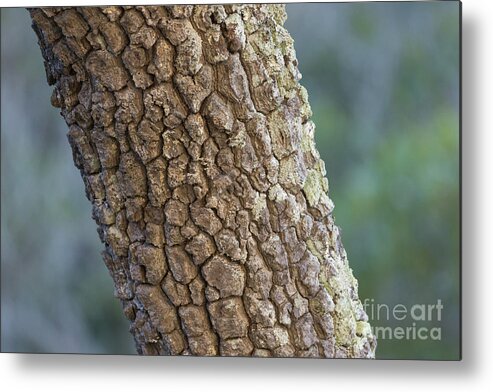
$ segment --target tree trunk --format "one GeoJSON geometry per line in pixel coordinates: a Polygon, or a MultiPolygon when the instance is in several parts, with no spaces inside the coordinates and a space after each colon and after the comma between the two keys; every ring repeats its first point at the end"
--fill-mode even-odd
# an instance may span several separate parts
{"type": "Polygon", "coordinates": [[[116,295],[122,302],[139,354],[305,357],[373,357],[376,344],[357,293],[357,283],[353,276],[333,218],[324,164],[314,145],[314,127],[306,91],[301,85],[292,39],[283,26],[286,15],[281,5],[195,6],[77,7],[34,9],[30,11],[45,62],[48,83],[55,85],[52,100],[69,125],[68,135],[76,165],[80,170],[105,249],[102,255],[114,281],[116,295]]]}

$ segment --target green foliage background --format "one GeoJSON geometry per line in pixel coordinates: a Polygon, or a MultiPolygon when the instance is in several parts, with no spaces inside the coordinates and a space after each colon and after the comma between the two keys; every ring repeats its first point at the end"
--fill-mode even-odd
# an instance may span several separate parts
{"type": "MultiPolygon", "coordinates": [[[[289,4],[287,27],[294,39],[303,83],[308,90],[316,128],[317,146],[326,164],[336,218],[351,265],[358,280],[360,296],[388,306],[443,303],[442,319],[418,325],[442,328],[442,340],[379,340],[377,358],[456,359],[459,353],[459,3],[451,2],[378,3],[289,4]]],[[[26,11],[22,9],[2,9],[1,22],[1,261],[2,351],[106,353],[135,353],[118,301],[112,296],[112,283],[99,255],[102,250],[79,174],[73,166],[64,121],[49,103],[51,92],[46,83],[40,52],[26,11]]],[[[411,326],[413,321],[408,318],[400,322],[384,318],[371,320],[375,326],[411,326]]]]}
{"type": "MultiPolygon", "coordinates": [[[[391,307],[401,303],[409,309],[416,304],[436,304],[439,298],[444,306],[441,321],[417,322],[417,327],[442,327],[442,340],[378,340],[377,358],[457,359],[459,355],[459,283],[460,279],[459,196],[459,2],[405,2],[399,3],[371,3],[305,4],[289,5],[287,27],[294,39],[303,83],[308,90],[316,129],[317,146],[326,164],[330,187],[329,193],[336,207],[334,212],[354,275],[358,278],[360,298],[391,307]]],[[[383,307],[377,320],[376,307],[372,326],[412,326],[413,320],[409,317],[401,321],[389,319],[383,307]]]]}

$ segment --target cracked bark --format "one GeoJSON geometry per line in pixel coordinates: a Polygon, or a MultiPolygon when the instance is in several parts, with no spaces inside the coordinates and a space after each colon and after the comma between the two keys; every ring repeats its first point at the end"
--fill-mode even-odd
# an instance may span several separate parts
{"type": "Polygon", "coordinates": [[[73,7],[30,9],[34,29],[38,36],[49,84],[54,86],[52,104],[59,108],[68,125],[68,136],[75,164],[80,170],[104,247],[103,258],[115,283],[115,295],[121,300],[139,354],[305,357],[373,357],[376,344],[357,293],[357,283],[353,276],[333,218],[324,164],[314,144],[314,130],[306,91],[301,85],[292,39],[283,26],[286,15],[282,5],[205,5],[197,6],[73,7]]]}

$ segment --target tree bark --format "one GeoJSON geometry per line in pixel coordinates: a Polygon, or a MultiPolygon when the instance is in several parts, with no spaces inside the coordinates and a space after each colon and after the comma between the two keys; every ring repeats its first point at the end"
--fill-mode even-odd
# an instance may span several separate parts
{"type": "Polygon", "coordinates": [[[104,247],[103,257],[115,284],[115,295],[121,300],[139,354],[305,357],[373,357],[376,343],[357,293],[357,283],[353,276],[332,215],[333,204],[329,198],[325,167],[314,145],[314,127],[306,91],[301,85],[292,39],[283,26],[286,16],[282,5],[74,7],[29,9],[43,55],[49,84],[55,85],[52,100],[69,125],[68,137],[76,165],[80,170],[104,247]]]}

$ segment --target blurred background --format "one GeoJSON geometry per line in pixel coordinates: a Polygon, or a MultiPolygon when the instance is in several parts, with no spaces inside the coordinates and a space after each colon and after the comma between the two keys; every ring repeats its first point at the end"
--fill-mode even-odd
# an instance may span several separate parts
{"type": "MultiPolygon", "coordinates": [[[[391,307],[395,305],[435,304],[439,298],[444,306],[441,321],[419,322],[418,327],[441,327],[441,340],[379,339],[376,358],[457,359],[459,355],[459,253],[459,3],[444,2],[289,4],[286,26],[294,38],[303,84],[308,90],[315,124],[317,146],[326,164],[331,196],[336,206],[334,212],[353,271],[359,282],[360,298],[391,307]]],[[[79,173],[73,164],[64,122],[56,109],[50,106],[51,89],[46,82],[41,56],[27,11],[13,8],[1,11],[1,351],[103,353],[123,354],[136,352],[118,301],[113,296],[113,285],[100,256],[101,246],[79,173]]],[[[412,320],[370,320],[373,326],[412,326],[412,320]]]]}

